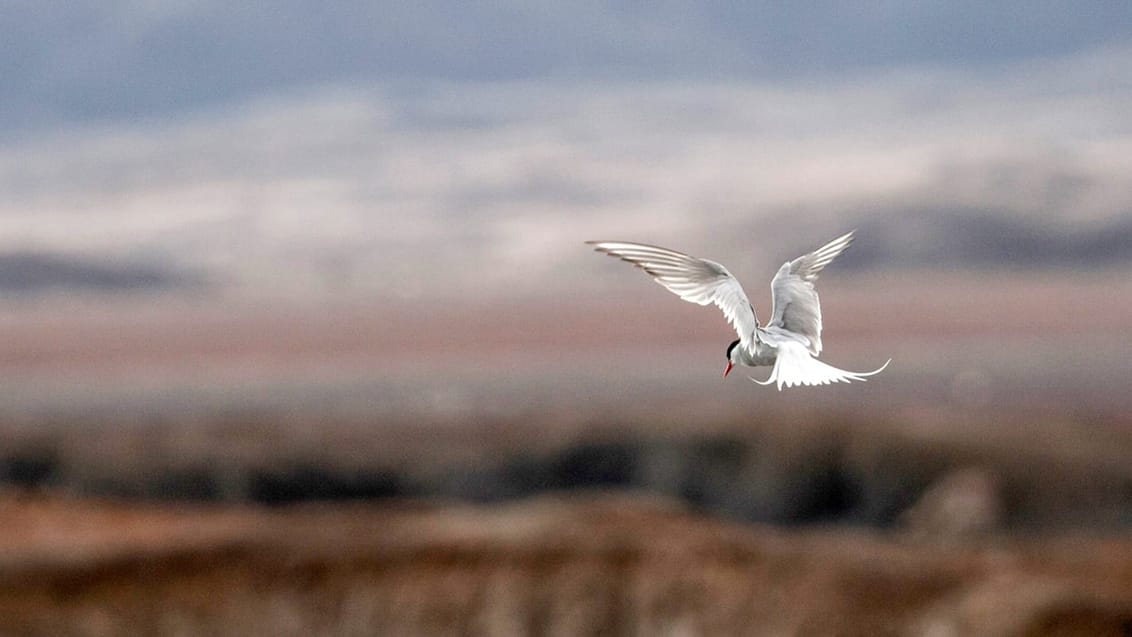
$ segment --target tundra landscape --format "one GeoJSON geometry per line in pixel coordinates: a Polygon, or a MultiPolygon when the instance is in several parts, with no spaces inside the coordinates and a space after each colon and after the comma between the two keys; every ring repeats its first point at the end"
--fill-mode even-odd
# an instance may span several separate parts
{"type": "Polygon", "coordinates": [[[173,0],[52,3],[14,0],[0,10],[0,582],[0,637],[482,635],[1023,637],[1132,635],[1132,18],[1127,2],[925,0],[913,3],[628,2],[612,0],[427,3],[173,0]],[[739,279],[763,323],[771,318],[770,279],[782,264],[853,230],[854,244],[820,273],[823,361],[847,370],[887,369],[863,382],[781,390],[753,385],[771,370],[741,368],[722,378],[733,331],[716,309],[682,302],[640,272],[592,251],[586,241],[645,242],[720,262],[739,279]]]}

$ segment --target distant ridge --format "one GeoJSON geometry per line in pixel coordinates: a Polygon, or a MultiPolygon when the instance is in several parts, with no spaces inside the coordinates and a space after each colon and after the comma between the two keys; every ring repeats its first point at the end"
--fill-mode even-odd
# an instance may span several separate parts
{"type": "Polygon", "coordinates": [[[196,278],[158,265],[133,262],[111,262],[99,259],[87,259],[42,252],[18,251],[0,254],[0,293],[36,294],[54,290],[88,290],[100,292],[129,291],[150,291],[184,287],[199,283],[196,278]]]}

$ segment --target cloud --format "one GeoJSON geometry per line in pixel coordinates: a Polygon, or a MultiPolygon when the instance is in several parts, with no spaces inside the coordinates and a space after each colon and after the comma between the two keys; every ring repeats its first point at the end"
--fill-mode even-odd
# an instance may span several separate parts
{"type": "MultiPolygon", "coordinates": [[[[1030,226],[1052,234],[1082,225],[1097,234],[1117,226],[1132,208],[1125,177],[1132,172],[1132,115],[1126,107],[1132,87],[1132,57],[1127,49],[1103,49],[1078,56],[978,72],[888,72],[817,85],[723,81],[610,82],[547,80],[483,83],[395,82],[371,88],[329,87],[153,122],[94,127],[0,148],[0,251],[36,250],[92,258],[138,259],[201,273],[232,294],[411,296],[524,293],[567,289],[595,269],[580,242],[595,238],[640,239],[712,256],[740,270],[758,270],[853,226],[910,246],[945,245],[956,255],[969,255],[955,237],[978,238],[977,228],[1021,241],[1030,226]]],[[[1093,267],[1122,262],[1121,250],[1082,247],[1061,253],[1033,243],[1028,263],[1093,267]]],[[[888,249],[857,266],[941,265],[941,257],[888,249]]]]}
{"type": "Polygon", "coordinates": [[[819,81],[898,68],[972,69],[1076,54],[1096,47],[1128,45],[1132,14],[1122,0],[1103,0],[1086,6],[1057,0],[1005,0],[991,4],[969,0],[805,6],[772,2],[658,2],[643,6],[619,0],[389,3],[350,0],[316,8],[301,0],[251,1],[235,5],[207,0],[73,2],[59,5],[22,0],[6,3],[0,34],[6,53],[0,61],[0,136],[81,123],[160,118],[274,94],[301,92],[327,83],[372,86],[401,81],[495,82],[558,79],[633,81],[819,81]]]}

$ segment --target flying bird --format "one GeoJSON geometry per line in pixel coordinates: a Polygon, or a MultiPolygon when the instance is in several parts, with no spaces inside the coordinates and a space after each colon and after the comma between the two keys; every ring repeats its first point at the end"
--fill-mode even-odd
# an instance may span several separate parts
{"type": "Polygon", "coordinates": [[[736,364],[753,367],[774,365],[767,381],[751,380],[762,385],[776,384],[778,389],[800,385],[822,385],[838,382],[862,381],[886,368],[891,359],[872,372],[853,372],[837,368],[820,361],[822,321],[819,298],[814,285],[819,273],[849,246],[855,237],[853,231],[833,240],[816,250],[783,264],[773,278],[771,284],[773,306],[769,323],[760,325],[754,309],[737,279],[721,264],[657,246],[622,241],[586,241],[598,251],[631,263],[649,274],[656,282],[685,300],[700,305],[715,304],[740,336],[726,347],[725,379],[736,364]]]}

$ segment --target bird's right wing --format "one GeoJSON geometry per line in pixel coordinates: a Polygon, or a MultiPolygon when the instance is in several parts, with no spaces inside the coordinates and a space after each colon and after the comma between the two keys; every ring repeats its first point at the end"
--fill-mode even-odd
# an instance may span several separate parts
{"type": "Polygon", "coordinates": [[[814,285],[820,272],[852,243],[855,232],[849,232],[833,240],[816,250],[784,264],[774,277],[771,284],[773,301],[772,316],[768,325],[781,328],[804,337],[809,341],[809,351],[816,356],[821,353],[822,318],[819,298],[814,285]]]}
{"type": "Polygon", "coordinates": [[[741,345],[753,354],[755,348],[756,332],[758,325],[756,314],[739,282],[721,264],[657,246],[627,242],[609,241],[587,241],[598,251],[618,258],[634,265],[646,272],[658,283],[687,301],[701,305],[715,304],[720,309],[738,334],[741,345]]]}

